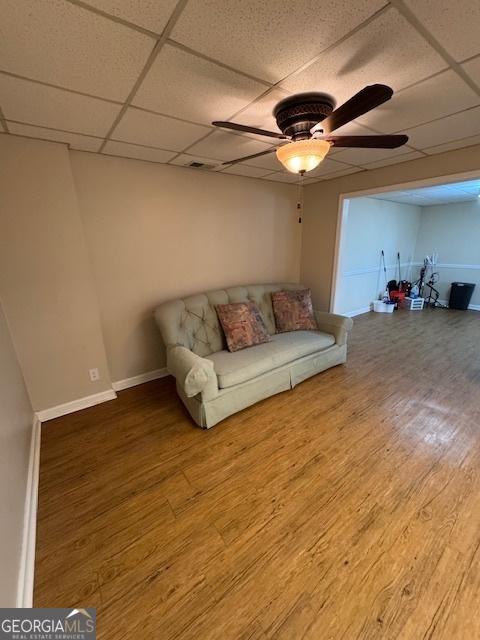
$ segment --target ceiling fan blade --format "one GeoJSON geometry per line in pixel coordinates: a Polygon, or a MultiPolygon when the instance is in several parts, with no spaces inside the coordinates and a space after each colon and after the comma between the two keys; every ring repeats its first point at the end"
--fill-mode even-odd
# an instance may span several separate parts
{"type": "Polygon", "coordinates": [[[221,164],[226,165],[231,165],[258,157],[274,152],[275,152],[278,147],[283,145],[277,145],[268,150],[247,156],[235,159],[230,161],[224,162],[221,164]]]}
{"type": "Polygon", "coordinates": [[[215,121],[211,124],[217,127],[240,131],[254,134],[259,135],[271,137],[279,139],[287,139],[287,136],[280,133],[274,132],[269,131],[236,123],[223,121],[215,121]]]}
{"type": "Polygon", "coordinates": [[[325,139],[330,142],[335,147],[349,147],[372,148],[396,148],[408,143],[408,136],[404,135],[379,135],[357,136],[336,136],[328,135],[325,139]]]}
{"type": "Polygon", "coordinates": [[[392,97],[393,91],[390,87],[380,84],[374,84],[366,87],[356,94],[346,102],[335,110],[324,120],[317,126],[323,129],[326,135],[373,109],[387,101],[392,97]]]}

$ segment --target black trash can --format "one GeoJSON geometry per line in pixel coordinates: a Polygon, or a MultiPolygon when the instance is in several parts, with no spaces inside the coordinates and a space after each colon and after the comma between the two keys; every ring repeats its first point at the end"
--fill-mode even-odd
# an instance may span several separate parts
{"type": "Polygon", "coordinates": [[[449,307],[454,309],[467,310],[474,291],[475,283],[454,282],[451,284],[451,288],[449,302],[449,307]]]}

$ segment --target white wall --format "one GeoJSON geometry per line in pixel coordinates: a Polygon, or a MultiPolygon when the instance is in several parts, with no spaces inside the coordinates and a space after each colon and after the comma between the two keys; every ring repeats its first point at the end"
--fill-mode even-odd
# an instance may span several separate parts
{"type": "Polygon", "coordinates": [[[414,258],[417,238],[420,226],[421,214],[420,207],[370,198],[352,198],[349,202],[341,264],[341,279],[336,298],[335,311],[346,315],[367,310],[372,301],[385,291],[385,278],[383,270],[379,273],[381,251],[384,249],[388,279],[398,279],[397,252],[400,252],[402,267],[402,279],[406,279],[409,274],[407,266],[414,258]]]}
{"type": "Polygon", "coordinates": [[[451,282],[459,281],[476,283],[476,287],[471,303],[475,305],[480,305],[480,199],[453,204],[423,207],[416,251],[416,260],[422,262],[426,254],[430,255],[434,252],[438,253],[438,266],[436,270],[440,273],[440,280],[436,287],[439,291],[442,299],[448,300],[451,282]]]}
{"type": "Polygon", "coordinates": [[[29,449],[33,418],[33,412],[2,307],[0,302],[0,607],[15,607],[19,574],[29,458],[29,449]]]}

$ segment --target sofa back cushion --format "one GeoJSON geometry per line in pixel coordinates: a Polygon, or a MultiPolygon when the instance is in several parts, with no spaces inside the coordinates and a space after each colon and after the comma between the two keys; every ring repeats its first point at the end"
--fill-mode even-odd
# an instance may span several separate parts
{"type": "Polygon", "coordinates": [[[304,289],[304,285],[291,283],[278,283],[280,284],[249,285],[202,293],[163,303],[155,310],[155,318],[166,346],[181,345],[203,357],[222,350],[226,348],[225,338],[217,316],[216,305],[240,302],[255,302],[261,314],[269,334],[273,335],[276,331],[271,296],[274,291],[304,289]]]}

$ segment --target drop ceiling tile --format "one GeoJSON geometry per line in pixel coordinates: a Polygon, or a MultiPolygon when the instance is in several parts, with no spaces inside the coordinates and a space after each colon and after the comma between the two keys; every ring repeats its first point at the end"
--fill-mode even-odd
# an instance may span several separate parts
{"type": "Polygon", "coordinates": [[[157,147],[166,150],[181,151],[208,133],[209,129],[200,125],[193,124],[154,114],[135,108],[128,108],[112,134],[113,139],[137,144],[157,147]]]}
{"type": "Polygon", "coordinates": [[[98,151],[104,139],[87,136],[84,136],[72,133],[17,123],[9,122],[8,125],[11,133],[23,136],[68,144],[71,149],[94,152],[98,151]]]}
{"type": "Polygon", "coordinates": [[[0,74],[0,94],[2,98],[2,107],[6,119],[19,121],[35,125],[104,137],[108,131],[120,110],[120,106],[115,104],[31,82],[0,74]]]}
{"type": "Polygon", "coordinates": [[[280,171],[271,174],[267,174],[263,179],[277,182],[292,183],[292,184],[299,183],[300,179],[298,175],[291,173],[287,171],[280,171]]]}
{"type": "Polygon", "coordinates": [[[237,164],[226,168],[220,173],[225,173],[243,176],[259,178],[271,173],[270,171],[242,164],[237,164]]]}
{"type": "Polygon", "coordinates": [[[166,25],[177,3],[177,0],[143,0],[84,0],[86,4],[101,10],[111,15],[125,20],[156,33],[160,34],[166,25]]]}
{"type": "Polygon", "coordinates": [[[345,169],[328,173],[325,175],[320,175],[318,179],[324,180],[328,180],[337,178],[356,173],[363,171],[363,169],[358,167],[350,167],[345,169]]]}
{"type": "Polygon", "coordinates": [[[400,163],[412,160],[419,158],[424,157],[423,154],[417,151],[414,151],[404,154],[380,160],[362,165],[366,169],[373,169],[391,165],[400,163]]]}
{"type": "Polygon", "coordinates": [[[480,134],[475,136],[471,136],[443,144],[423,149],[423,152],[429,155],[433,155],[444,152],[471,146],[476,145],[480,145],[480,134]]]}
{"type": "Polygon", "coordinates": [[[419,20],[450,54],[458,61],[474,55],[480,52],[480,41],[479,37],[480,27],[480,3],[476,0],[462,0],[459,4],[448,0],[405,0],[407,5],[419,20]]]}
{"type": "Polygon", "coordinates": [[[235,68],[275,83],[335,42],[383,6],[383,0],[338,0],[330,11],[322,10],[317,0],[298,0],[294,2],[261,2],[254,0],[189,0],[172,33],[173,39],[235,68]]]}
{"type": "Polygon", "coordinates": [[[390,133],[410,128],[462,110],[480,104],[480,98],[453,70],[448,70],[432,78],[428,79],[393,96],[391,100],[358,119],[360,123],[386,133],[390,133]]]}
{"type": "Polygon", "coordinates": [[[334,158],[339,161],[357,165],[364,165],[385,159],[388,160],[392,159],[395,163],[395,158],[404,155],[412,150],[404,146],[394,149],[356,148],[340,149],[334,158]]]}
{"type": "Polygon", "coordinates": [[[278,171],[282,170],[282,165],[278,160],[274,151],[272,153],[249,160],[248,165],[253,166],[271,171],[278,171]]]}
{"type": "Polygon", "coordinates": [[[189,167],[192,162],[200,163],[205,165],[208,167],[214,166],[211,170],[222,170],[225,168],[220,161],[215,159],[209,158],[202,156],[186,154],[180,154],[169,163],[171,164],[181,166],[189,167]]]}
{"type": "Polygon", "coordinates": [[[288,93],[275,89],[271,89],[268,94],[252,103],[233,119],[237,123],[265,129],[271,131],[280,132],[273,115],[273,111],[277,103],[289,95],[288,93]]]}
{"type": "Polygon", "coordinates": [[[213,120],[226,120],[241,109],[266,90],[267,86],[172,46],[167,45],[162,49],[143,82],[132,104],[159,112],[200,123],[210,125],[213,120]]]}
{"type": "Polygon", "coordinates": [[[211,135],[195,144],[189,149],[189,153],[202,155],[226,161],[261,152],[271,148],[271,145],[252,139],[246,136],[232,134],[221,131],[214,131],[211,135]]]}
{"type": "Polygon", "coordinates": [[[339,106],[368,84],[381,83],[391,86],[396,91],[445,68],[446,64],[436,52],[401,15],[391,9],[337,46],[326,52],[312,65],[282,83],[282,87],[292,92],[305,91],[323,91],[334,96],[339,106]]]}
{"type": "Polygon", "coordinates": [[[419,149],[423,149],[480,134],[480,106],[460,113],[443,118],[439,120],[404,131],[409,137],[409,144],[419,149]]]}
{"type": "Polygon", "coordinates": [[[151,38],[110,20],[92,13],[63,0],[52,0],[40,2],[36,0],[12,1],[2,4],[0,34],[0,68],[29,78],[112,99],[122,101],[126,98],[144,65],[155,43],[151,38]]]}
{"type": "Polygon", "coordinates": [[[174,152],[168,151],[141,146],[115,141],[108,141],[104,148],[103,153],[111,155],[121,156],[127,158],[131,158],[144,160],[152,162],[162,163],[166,163],[173,158],[177,154],[174,152]]]}
{"type": "Polygon", "coordinates": [[[474,82],[480,87],[480,56],[462,65],[463,68],[474,82]]]}
{"type": "Polygon", "coordinates": [[[328,159],[323,160],[318,167],[308,173],[308,177],[313,177],[322,176],[331,173],[347,170],[351,168],[346,164],[333,160],[326,158],[328,159]]]}

